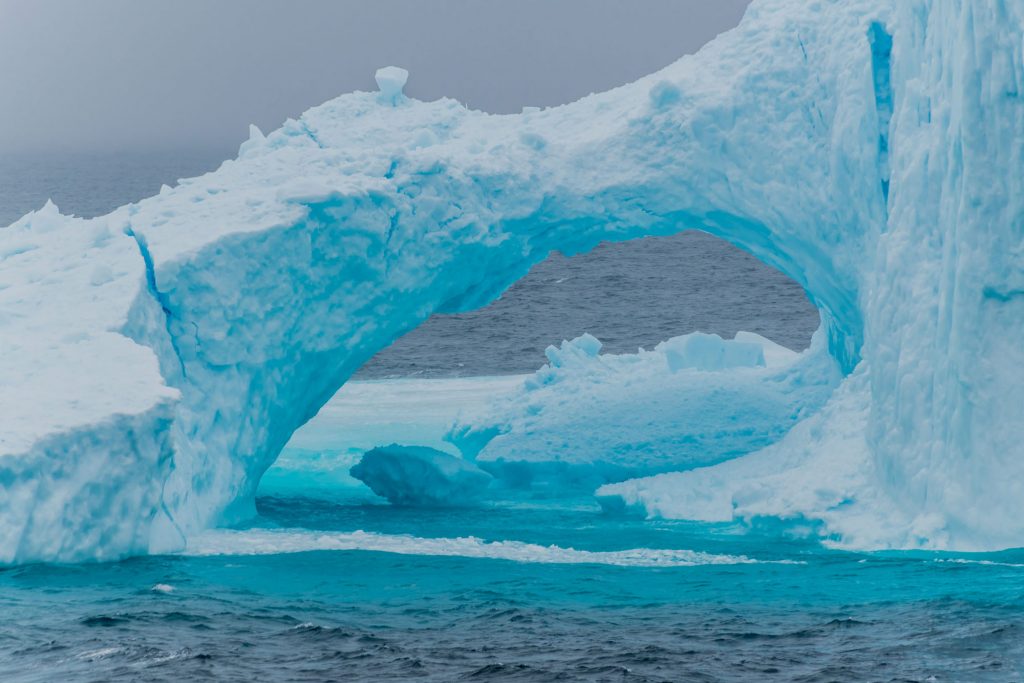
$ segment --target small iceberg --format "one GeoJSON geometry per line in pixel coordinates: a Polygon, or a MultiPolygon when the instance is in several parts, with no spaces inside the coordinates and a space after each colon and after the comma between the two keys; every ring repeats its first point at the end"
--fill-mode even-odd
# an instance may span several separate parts
{"type": "Polygon", "coordinates": [[[475,504],[493,478],[471,462],[430,447],[393,445],[368,450],[359,462],[350,469],[351,475],[363,482],[375,493],[395,505],[429,507],[465,506],[475,504]]]}
{"type": "Polygon", "coordinates": [[[734,339],[696,332],[668,339],[651,350],[627,354],[601,354],[602,343],[589,333],[545,350],[549,362],[524,380],[517,389],[463,410],[445,437],[467,459],[493,475],[502,486],[545,494],[570,495],[589,493],[606,484],[663,473],[708,467],[755,452],[781,440],[798,422],[820,410],[841,380],[841,371],[827,349],[827,329],[820,328],[808,349],[798,354],[754,333],[739,332],[734,339]]]}

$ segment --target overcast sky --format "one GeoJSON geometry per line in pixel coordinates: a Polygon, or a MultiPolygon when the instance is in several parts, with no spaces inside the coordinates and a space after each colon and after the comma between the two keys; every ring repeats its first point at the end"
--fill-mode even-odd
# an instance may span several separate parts
{"type": "Polygon", "coordinates": [[[524,105],[553,105],[634,80],[677,59],[738,22],[748,0],[173,0],[0,0],[0,152],[67,151],[233,147],[246,138],[250,121],[267,131],[315,104],[347,91],[373,89],[375,68],[394,63],[411,71],[406,93],[425,100],[448,95],[476,108],[497,112],[518,111],[524,105]]]}

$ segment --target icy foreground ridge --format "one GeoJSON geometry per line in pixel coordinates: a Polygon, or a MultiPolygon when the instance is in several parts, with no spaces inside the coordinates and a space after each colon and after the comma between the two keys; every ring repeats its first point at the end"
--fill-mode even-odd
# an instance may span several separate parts
{"type": "Polygon", "coordinates": [[[698,229],[721,236],[794,278],[822,312],[828,351],[846,376],[827,403],[769,448],[709,468],[621,485],[604,493],[665,515],[776,515],[808,519],[835,541],[865,547],[991,548],[1024,544],[1024,343],[1024,4],[994,0],[972,2],[755,0],[740,26],[691,56],[635,83],[558,108],[502,117],[470,111],[453,101],[418,102],[404,98],[397,70],[383,73],[382,92],[346,94],[265,135],[253,128],[236,161],[89,222],[60,215],[51,204],[0,232],[0,562],[98,559],[179,548],[193,532],[252,514],[255,486],[288,439],[370,355],[435,312],[469,310],[492,300],[553,248],[573,254],[609,240],[698,229]]]}

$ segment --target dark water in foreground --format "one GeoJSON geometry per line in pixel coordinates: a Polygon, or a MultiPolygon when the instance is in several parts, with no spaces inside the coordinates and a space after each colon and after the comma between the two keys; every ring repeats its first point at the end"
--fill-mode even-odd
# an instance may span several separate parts
{"type": "MultiPolygon", "coordinates": [[[[1024,670],[1024,551],[980,556],[866,555],[825,550],[807,542],[746,534],[727,527],[609,518],[584,501],[499,501],[479,511],[404,510],[366,503],[353,500],[261,499],[259,525],[285,527],[279,545],[290,550],[316,547],[328,534],[359,529],[377,537],[397,535],[396,550],[413,553],[423,538],[457,535],[537,544],[522,548],[523,560],[346,550],[193,557],[153,557],[97,566],[33,566],[0,571],[0,681],[177,681],[188,680],[267,681],[373,680],[486,681],[1015,681],[1024,670]],[[549,564],[538,560],[549,546],[593,550],[684,548],[701,553],[691,566],[630,566],[626,558],[549,564]],[[741,555],[752,562],[729,564],[741,555]]],[[[211,552],[241,552],[237,536],[214,541],[211,552]]]]}
{"type": "MultiPolygon", "coordinates": [[[[1024,675],[1024,550],[985,555],[859,554],[829,550],[776,530],[741,534],[737,528],[605,516],[591,500],[497,498],[478,510],[411,510],[379,505],[365,489],[352,488],[325,500],[278,494],[259,499],[259,516],[248,529],[213,533],[188,556],[151,557],[101,565],[35,566],[0,569],[0,681],[406,681],[1020,681],[1024,675]]],[[[363,377],[471,375],[530,371],[540,365],[545,345],[589,330],[614,351],[626,351],[695,329],[730,334],[742,328],[797,348],[805,346],[817,317],[797,286],[752,258],[711,237],[690,234],[601,248],[584,257],[548,260],[484,312],[435,318],[378,356],[363,372],[363,377]]],[[[0,160],[0,226],[53,197],[64,211],[93,216],[156,191],[161,183],[215,167],[217,155],[0,160]]]]}

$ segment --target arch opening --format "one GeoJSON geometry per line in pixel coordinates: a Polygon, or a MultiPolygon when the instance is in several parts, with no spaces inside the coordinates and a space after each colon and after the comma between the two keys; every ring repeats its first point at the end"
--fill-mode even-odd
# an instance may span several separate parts
{"type": "MultiPolygon", "coordinates": [[[[834,376],[820,375],[817,390],[798,397],[760,391],[755,399],[773,408],[752,415],[741,437],[713,422],[743,419],[742,408],[716,415],[690,431],[683,424],[661,433],[636,434],[639,413],[650,410],[616,398],[608,383],[649,382],[654,404],[681,390],[690,392],[679,411],[659,414],[664,422],[693,420],[692,407],[710,391],[744,397],[752,389],[747,379],[714,381],[710,390],[699,374],[661,385],[650,369],[666,359],[653,351],[665,340],[696,332],[752,341],[754,332],[767,338],[768,351],[793,363],[799,350],[808,356],[812,335],[820,324],[819,314],[798,284],[751,255],[714,236],[686,230],[672,235],[601,244],[590,252],[570,257],[554,252],[493,302],[473,312],[436,315],[370,359],[312,420],[297,431],[263,479],[257,494],[272,509],[292,496],[363,501],[371,493],[348,472],[370,450],[395,444],[435,449],[475,463],[493,477],[490,488],[502,496],[513,490],[544,496],[587,495],[604,483],[692,466],[695,443],[706,449],[710,440],[732,439],[729,446],[717,449],[703,464],[735,457],[777,440],[792,424],[791,414],[805,415],[821,404],[834,386],[834,376]],[[456,421],[459,416],[491,404],[493,414],[515,422],[520,388],[542,364],[558,364],[544,357],[544,347],[591,333],[601,340],[605,377],[591,377],[596,398],[590,429],[602,422],[630,435],[612,440],[619,462],[610,462],[606,452],[588,463],[585,451],[594,447],[594,438],[579,438],[588,428],[585,412],[566,410],[545,396],[554,414],[548,425],[503,425],[504,431],[564,430],[562,447],[538,454],[538,437],[505,433],[498,441],[499,456],[470,452],[452,429],[486,430],[489,426],[456,421]],[[640,362],[638,374],[611,364],[619,357],[640,362]],[[517,450],[528,455],[516,462],[517,450]]],[[[765,373],[755,380],[791,384],[790,372],[765,373]]],[[[594,367],[571,378],[578,390],[594,367]]],[[[404,476],[401,462],[390,462],[391,477],[404,476]]],[[[405,504],[416,501],[417,491],[406,491],[405,504]]],[[[404,491],[413,482],[391,482],[404,491]]]]}
{"type": "MultiPolygon", "coordinates": [[[[131,236],[147,266],[146,289],[138,294],[123,330],[127,337],[156,352],[165,383],[181,392],[170,433],[174,455],[153,524],[154,549],[181,547],[191,532],[253,517],[259,480],[291,438],[377,352],[436,313],[459,313],[486,306],[551,252],[586,253],[604,241],[623,242],[642,237],[666,237],[688,227],[721,237],[797,282],[821,313],[822,322],[810,386],[834,387],[833,358],[844,374],[856,365],[862,336],[855,278],[798,225],[770,231],[762,219],[715,209],[723,200],[692,190],[680,197],[660,169],[647,169],[651,175],[619,182],[586,178],[581,186],[549,187],[526,171],[549,160],[530,149],[514,177],[504,168],[469,175],[447,172],[442,162],[392,161],[382,179],[368,179],[369,190],[299,185],[281,190],[276,201],[287,220],[276,214],[264,225],[257,214],[215,240],[183,241],[148,207],[127,216],[123,231],[131,236]]],[[[803,399],[787,395],[780,401],[757,400],[747,396],[754,414],[767,404],[795,419],[806,416],[803,399]]],[[[455,441],[466,456],[474,458],[484,431],[470,426],[455,441]]],[[[724,439],[704,465],[750,450],[724,439]]],[[[598,161],[583,159],[579,166],[601,166],[598,161]]],[[[800,385],[797,376],[781,383],[800,385]]],[[[317,172],[332,173],[333,163],[317,172]]]]}

